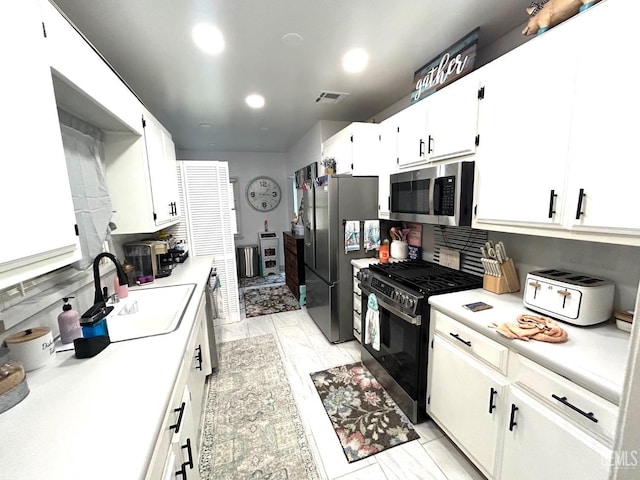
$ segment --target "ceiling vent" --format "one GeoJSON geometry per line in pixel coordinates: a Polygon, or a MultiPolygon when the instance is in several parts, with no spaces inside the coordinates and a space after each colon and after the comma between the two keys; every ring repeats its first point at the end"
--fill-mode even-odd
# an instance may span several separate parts
{"type": "Polygon", "coordinates": [[[327,104],[335,104],[341,101],[345,98],[351,94],[348,93],[338,92],[322,91],[315,100],[316,103],[327,104]]]}

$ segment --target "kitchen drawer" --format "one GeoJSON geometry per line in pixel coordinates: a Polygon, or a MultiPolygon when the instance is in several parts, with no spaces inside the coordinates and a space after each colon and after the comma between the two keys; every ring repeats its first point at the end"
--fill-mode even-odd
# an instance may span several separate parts
{"type": "Polygon", "coordinates": [[[354,279],[353,288],[353,292],[356,294],[361,295],[362,293],[359,285],[359,281],[358,281],[354,279]]]}
{"type": "Polygon", "coordinates": [[[546,404],[575,423],[599,437],[612,447],[618,414],[618,407],[597,395],[561,376],[518,354],[512,354],[509,363],[509,376],[516,384],[529,391],[540,399],[546,404]]]}
{"type": "Polygon", "coordinates": [[[361,295],[354,293],[353,296],[353,310],[359,314],[361,313],[361,295]]]}
{"type": "Polygon", "coordinates": [[[508,348],[468,327],[436,310],[432,308],[432,321],[435,322],[435,331],[440,333],[451,342],[471,355],[487,363],[502,373],[506,375],[508,363],[508,348]]]}
{"type": "Polygon", "coordinates": [[[361,316],[360,312],[358,312],[354,310],[353,313],[353,326],[354,330],[361,331],[361,327],[362,323],[361,316]]]}

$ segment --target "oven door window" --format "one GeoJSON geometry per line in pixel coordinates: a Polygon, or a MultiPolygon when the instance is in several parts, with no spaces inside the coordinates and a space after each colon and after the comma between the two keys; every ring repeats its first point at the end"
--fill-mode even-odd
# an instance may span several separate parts
{"type": "Polygon", "coordinates": [[[365,345],[366,349],[377,361],[412,398],[417,398],[419,367],[418,363],[419,355],[420,327],[407,322],[380,306],[379,310],[380,322],[380,351],[375,350],[369,345],[365,345]]]}

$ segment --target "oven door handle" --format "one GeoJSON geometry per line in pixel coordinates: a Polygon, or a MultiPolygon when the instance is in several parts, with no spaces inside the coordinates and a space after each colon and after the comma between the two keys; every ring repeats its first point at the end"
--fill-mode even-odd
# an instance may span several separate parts
{"type": "MultiPolygon", "coordinates": [[[[405,321],[414,325],[421,325],[421,315],[412,316],[398,310],[383,299],[377,296],[377,301],[378,305],[383,307],[391,313],[395,315],[405,321]]],[[[361,290],[365,299],[372,292],[361,286],[361,290]]]]}

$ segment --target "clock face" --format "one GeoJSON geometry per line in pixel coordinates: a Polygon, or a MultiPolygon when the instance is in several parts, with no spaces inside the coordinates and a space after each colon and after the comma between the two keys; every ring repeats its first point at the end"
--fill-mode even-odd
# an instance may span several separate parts
{"type": "Polygon", "coordinates": [[[246,193],[249,204],[255,209],[262,212],[273,210],[279,205],[281,198],[281,191],[279,186],[275,180],[265,176],[261,176],[255,178],[249,182],[246,193]]]}

